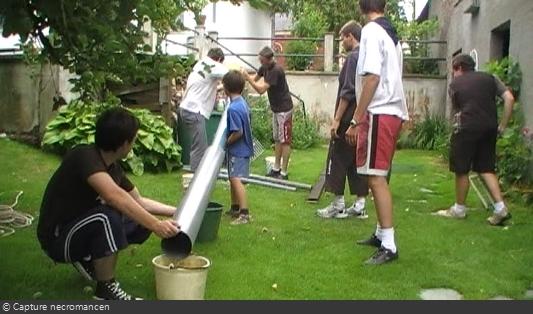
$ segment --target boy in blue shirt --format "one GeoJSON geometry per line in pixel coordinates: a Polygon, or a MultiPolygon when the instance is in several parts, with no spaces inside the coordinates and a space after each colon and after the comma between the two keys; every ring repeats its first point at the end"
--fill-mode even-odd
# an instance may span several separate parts
{"type": "Polygon", "coordinates": [[[226,143],[227,148],[228,174],[231,192],[231,208],[230,212],[231,216],[237,218],[230,224],[246,224],[250,222],[250,218],[245,188],[240,178],[247,178],[249,174],[250,158],[253,154],[253,146],[248,106],[241,94],[245,85],[245,79],[239,71],[230,71],[223,77],[222,81],[226,95],[230,97],[231,101],[228,108],[227,121],[227,133],[228,135],[226,143]]]}

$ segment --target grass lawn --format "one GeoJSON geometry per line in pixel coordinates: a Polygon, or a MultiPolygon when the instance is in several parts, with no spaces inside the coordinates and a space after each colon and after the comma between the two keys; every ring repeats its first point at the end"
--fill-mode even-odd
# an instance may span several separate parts
{"type": "MultiPolygon", "coordinates": [[[[491,227],[485,222],[488,212],[483,211],[472,190],[468,202],[471,209],[466,220],[458,221],[431,216],[431,211],[453,204],[453,177],[436,155],[427,152],[402,150],[395,157],[391,182],[395,207],[396,234],[400,257],[399,261],[383,266],[364,266],[363,262],[374,252],[372,248],[355,246],[355,240],[368,237],[375,228],[375,214],[372,202],[368,201],[369,219],[323,220],[315,216],[315,210],[326,205],[331,198],[324,194],[319,204],[306,203],[307,191],[289,192],[248,185],[248,192],[254,221],[250,225],[231,226],[227,217],[223,216],[217,240],[210,243],[198,243],[192,250],[211,260],[205,299],[279,299],[302,300],[337,299],[418,299],[420,290],[428,288],[449,288],[457,290],[467,299],[488,299],[500,295],[523,300],[525,291],[533,287],[533,210],[512,203],[508,204],[514,215],[508,228],[491,227]],[[276,282],[278,289],[271,288],[276,282]]],[[[93,295],[84,291],[91,284],[83,280],[70,265],[55,264],[41,251],[35,235],[37,223],[0,240],[0,299],[31,299],[37,291],[41,293],[40,299],[90,299],[93,295]]],[[[60,161],[58,157],[10,140],[0,139],[0,204],[11,204],[18,190],[25,191],[16,209],[37,215],[44,187],[60,161]]],[[[120,256],[117,277],[126,291],[148,299],[155,299],[155,282],[151,259],[160,254],[160,240],[153,235],[145,245],[127,248],[120,256]]],[[[130,176],[144,195],[175,205],[182,194],[180,171],[168,174],[130,176]]],[[[326,149],[321,147],[305,151],[294,151],[289,179],[313,184],[324,164],[326,149]]],[[[219,181],[211,200],[229,205],[229,189],[227,183],[219,181]]],[[[253,164],[254,173],[263,174],[265,165],[260,157],[253,164]]]]}

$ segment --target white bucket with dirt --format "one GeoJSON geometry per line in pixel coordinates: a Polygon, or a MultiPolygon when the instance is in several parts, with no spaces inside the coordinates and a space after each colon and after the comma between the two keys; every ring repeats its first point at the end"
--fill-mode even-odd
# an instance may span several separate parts
{"type": "Polygon", "coordinates": [[[194,176],[194,173],[187,173],[182,175],[182,185],[184,189],[187,189],[191,182],[194,176]]]}
{"type": "Polygon", "coordinates": [[[192,255],[180,260],[169,257],[165,255],[160,255],[152,259],[155,272],[156,294],[158,300],[203,300],[207,278],[208,270],[211,263],[207,258],[199,256],[192,255]]]}
{"type": "Polygon", "coordinates": [[[269,156],[265,158],[266,174],[270,173],[270,172],[274,166],[275,162],[275,156],[269,156]]]}

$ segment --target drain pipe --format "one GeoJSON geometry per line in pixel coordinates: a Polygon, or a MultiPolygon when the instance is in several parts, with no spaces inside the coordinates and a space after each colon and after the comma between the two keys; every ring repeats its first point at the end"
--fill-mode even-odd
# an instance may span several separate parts
{"type": "Polygon", "coordinates": [[[225,151],[227,116],[227,107],[223,113],[218,127],[212,143],[206,151],[190,184],[173,217],[177,222],[181,230],[179,234],[172,238],[162,240],[161,246],[164,253],[173,257],[179,258],[183,258],[189,255],[191,251],[201,225],[208,202],[214,188],[219,171],[224,159],[225,151]]]}

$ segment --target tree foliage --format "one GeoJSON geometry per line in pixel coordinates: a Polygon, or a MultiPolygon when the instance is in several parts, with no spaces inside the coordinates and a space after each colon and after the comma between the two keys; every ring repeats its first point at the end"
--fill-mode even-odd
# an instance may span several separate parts
{"type": "MultiPolygon", "coordinates": [[[[355,20],[361,23],[363,22],[362,14],[360,13],[358,0],[331,0],[327,1],[319,0],[270,0],[271,8],[276,12],[291,13],[296,21],[305,17],[306,7],[312,7],[316,12],[320,12],[326,19],[327,31],[337,33],[344,24],[350,20],[355,20]]],[[[400,0],[389,0],[387,3],[387,14],[394,24],[400,21],[405,21],[405,15],[403,9],[400,5],[400,0]]]]}
{"type": "MultiPolygon", "coordinates": [[[[295,37],[299,37],[322,38],[327,30],[327,18],[319,11],[315,10],[315,8],[309,5],[304,5],[302,14],[303,13],[294,25],[293,32],[295,37]]],[[[309,41],[290,41],[287,45],[287,53],[292,54],[297,54],[310,55],[315,54],[318,47],[317,42],[309,41]]],[[[307,69],[313,58],[310,56],[291,56],[287,58],[287,65],[290,70],[295,70],[302,71],[307,69]]]]}
{"type": "Polygon", "coordinates": [[[76,91],[85,99],[103,99],[104,84],[109,81],[123,83],[145,82],[163,76],[178,75],[182,69],[178,62],[161,54],[159,44],[155,53],[147,53],[153,49],[145,43],[145,23],[150,22],[154,32],[162,36],[171,30],[176,29],[176,19],[194,0],[78,0],[74,1],[60,0],[3,0],[0,4],[0,13],[3,17],[2,22],[3,36],[18,34],[26,47],[26,52],[38,54],[41,60],[60,65],[77,75],[73,81],[76,91]]]}

